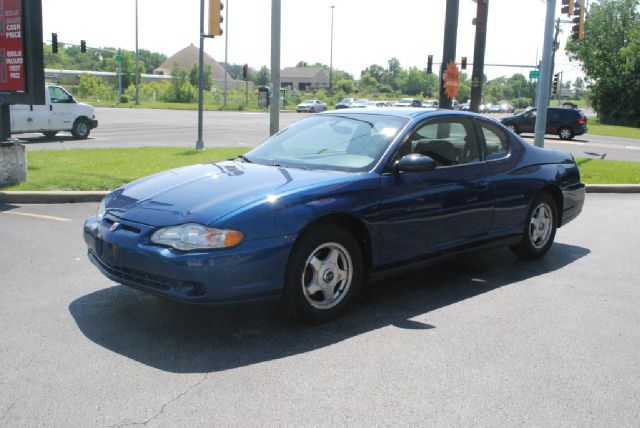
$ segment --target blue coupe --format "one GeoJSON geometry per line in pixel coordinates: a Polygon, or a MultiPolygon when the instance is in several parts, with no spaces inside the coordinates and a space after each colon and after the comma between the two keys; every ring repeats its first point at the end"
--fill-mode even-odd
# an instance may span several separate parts
{"type": "Polygon", "coordinates": [[[224,303],[280,296],[284,313],[296,318],[318,323],[342,314],[362,286],[374,278],[423,265],[427,261],[474,247],[507,245],[521,258],[543,257],[553,243],[556,229],[575,218],[582,210],[586,190],[571,154],[532,147],[498,122],[470,113],[391,108],[370,110],[343,110],[313,116],[291,125],[246,154],[228,161],[184,167],[140,179],[105,196],[96,215],[85,220],[84,233],[89,258],[105,276],[119,283],[157,295],[194,303],[224,303]]]}

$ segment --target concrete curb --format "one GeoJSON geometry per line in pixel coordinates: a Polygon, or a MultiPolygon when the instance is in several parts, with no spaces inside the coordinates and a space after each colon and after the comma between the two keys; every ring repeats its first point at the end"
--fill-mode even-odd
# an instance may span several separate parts
{"type": "MultiPolygon", "coordinates": [[[[104,196],[111,192],[107,191],[4,191],[0,191],[0,203],[31,204],[51,204],[93,202],[100,202],[104,196]]],[[[614,184],[610,185],[596,184],[586,186],[586,193],[622,193],[626,194],[635,193],[640,193],[640,185],[634,185],[614,184]]]]}

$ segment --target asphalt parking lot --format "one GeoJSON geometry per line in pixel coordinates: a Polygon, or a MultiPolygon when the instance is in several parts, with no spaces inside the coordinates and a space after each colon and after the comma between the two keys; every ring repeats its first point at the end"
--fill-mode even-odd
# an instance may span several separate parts
{"type": "Polygon", "coordinates": [[[290,323],[280,318],[274,305],[257,304],[218,308],[186,306],[143,294],[108,281],[87,260],[81,234],[83,218],[94,213],[98,204],[0,206],[0,426],[414,426],[597,426],[636,427],[640,425],[640,270],[638,259],[640,196],[634,195],[589,194],[583,214],[557,233],[556,243],[544,260],[520,262],[506,249],[488,250],[455,258],[412,274],[370,285],[351,312],[338,321],[315,327],[290,323]]]}

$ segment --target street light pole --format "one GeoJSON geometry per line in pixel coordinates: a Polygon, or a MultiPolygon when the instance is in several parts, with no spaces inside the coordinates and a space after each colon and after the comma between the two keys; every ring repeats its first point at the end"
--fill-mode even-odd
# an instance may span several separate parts
{"type": "Polygon", "coordinates": [[[205,2],[202,0],[200,2],[200,28],[199,73],[199,87],[198,92],[199,96],[198,105],[198,137],[196,143],[196,150],[204,150],[203,131],[203,93],[204,71],[204,44],[205,32],[204,27],[205,15],[204,11],[205,7],[205,2]]]}
{"type": "Polygon", "coordinates": [[[138,36],[138,0],[135,0],[135,18],[136,22],[135,31],[135,105],[139,104],[139,59],[138,36]]]}
{"type": "Polygon", "coordinates": [[[225,57],[224,90],[224,94],[223,107],[226,107],[227,103],[228,93],[228,74],[227,70],[228,66],[228,41],[229,23],[228,18],[229,6],[230,0],[227,0],[225,10],[225,21],[224,19],[225,25],[224,31],[225,39],[225,57]]]}
{"type": "Polygon", "coordinates": [[[333,83],[332,74],[333,66],[332,68],[333,48],[333,39],[334,17],[334,10],[335,6],[331,4],[330,9],[331,7],[331,28],[330,61],[330,74],[329,91],[329,95],[333,95],[333,83]]]}
{"type": "Polygon", "coordinates": [[[280,89],[281,82],[280,77],[280,57],[281,35],[281,0],[272,0],[271,31],[271,66],[272,88],[272,93],[270,111],[270,135],[275,135],[279,130],[280,89]]]}
{"type": "Polygon", "coordinates": [[[551,79],[551,68],[553,45],[554,27],[556,0],[547,0],[547,10],[546,15],[542,64],[537,92],[536,115],[534,145],[538,147],[544,147],[544,140],[547,118],[547,108],[549,104],[550,95],[549,91],[551,79]]]}

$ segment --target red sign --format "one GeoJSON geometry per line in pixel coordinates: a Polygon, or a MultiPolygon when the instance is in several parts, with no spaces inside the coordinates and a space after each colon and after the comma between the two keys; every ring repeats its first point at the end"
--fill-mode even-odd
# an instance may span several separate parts
{"type": "Polygon", "coordinates": [[[23,21],[22,0],[0,0],[0,92],[7,92],[14,91],[21,92],[25,92],[25,74],[23,33],[23,21]]]}

